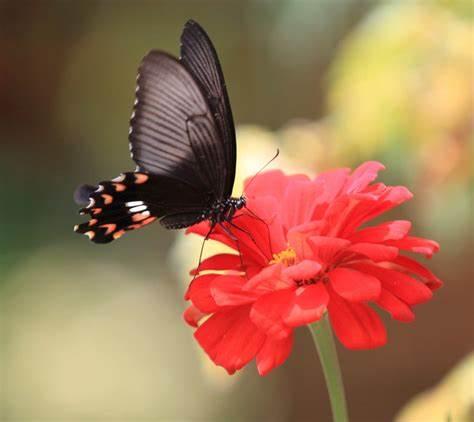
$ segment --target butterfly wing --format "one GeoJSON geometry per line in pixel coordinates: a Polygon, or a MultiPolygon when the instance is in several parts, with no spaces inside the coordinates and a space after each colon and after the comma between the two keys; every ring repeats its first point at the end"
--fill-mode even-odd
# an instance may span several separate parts
{"type": "MultiPolygon", "coordinates": [[[[162,217],[167,228],[181,228],[179,224],[170,220],[176,215],[181,216],[180,223],[184,227],[200,221],[204,218],[201,193],[185,182],[166,176],[157,176],[149,173],[135,172],[127,172],[110,181],[103,181],[97,186],[84,185],[78,188],[76,192],[88,192],[88,206],[80,210],[80,214],[86,214],[90,216],[90,220],[74,227],[74,231],[87,235],[94,243],[108,243],[122,236],[126,231],[133,230],[143,227],[162,217]],[[182,198],[187,198],[184,203],[182,198]]],[[[82,201],[84,196],[76,194],[76,200],[82,201]]]]}
{"type": "MultiPolygon", "coordinates": [[[[205,37],[201,40],[208,50],[209,57],[216,61],[208,70],[217,74],[209,76],[207,84],[192,72],[193,64],[189,61],[189,67],[164,52],[152,51],[142,60],[137,78],[136,98],[130,123],[129,139],[131,155],[137,166],[136,172],[124,174],[115,180],[102,182],[96,187],[87,185],[76,190],[76,199],[83,201],[88,195],[89,205],[81,210],[83,214],[89,214],[91,218],[88,222],[76,226],[75,230],[86,235],[96,243],[107,243],[123,235],[125,231],[140,228],[158,219],[167,228],[180,228],[192,225],[206,218],[209,209],[215,201],[230,196],[235,174],[235,132],[219,63],[213,47],[204,31],[200,29],[205,37]],[[219,91],[225,100],[221,103],[219,91]],[[226,113],[230,116],[230,120],[223,117],[226,113]]],[[[187,32],[186,27],[182,35],[184,40],[187,32]]]]}
{"type": "Polygon", "coordinates": [[[181,53],[180,61],[198,83],[205,95],[208,104],[214,117],[220,135],[221,147],[224,152],[225,160],[219,170],[224,182],[223,198],[231,197],[235,177],[236,155],[236,139],[233,118],[222,69],[215,49],[208,35],[198,23],[190,20],[185,25],[181,38],[181,53]]]}
{"type": "Polygon", "coordinates": [[[170,55],[152,50],[142,61],[137,78],[136,99],[131,120],[129,137],[132,157],[137,164],[139,170],[176,179],[188,183],[205,196],[209,194],[215,199],[220,198],[222,181],[218,170],[223,164],[224,152],[220,146],[219,134],[212,114],[200,88],[189,73],[179,61],[170,55]]]}

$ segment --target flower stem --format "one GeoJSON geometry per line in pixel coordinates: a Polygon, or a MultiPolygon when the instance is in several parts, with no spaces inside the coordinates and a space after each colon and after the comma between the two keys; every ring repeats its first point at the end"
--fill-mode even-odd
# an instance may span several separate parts
{"type": "Polygon", "coordinates": [[[334,422],[348,422],[348,417],[347,406],[341,372],[338,360],[337,353],[330,323],[327,313],[318,321],[308,325],[318,352],[325,378],[331,405],[332,413],[334,422]]]}

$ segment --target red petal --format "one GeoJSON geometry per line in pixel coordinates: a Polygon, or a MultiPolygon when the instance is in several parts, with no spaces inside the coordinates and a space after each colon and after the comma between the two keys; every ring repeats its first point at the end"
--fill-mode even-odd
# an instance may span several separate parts
{"type": "Polygon", "coordinates": [[[419,281],[414,279],[406,274],[401,272],[365,263],[353,263],[351,267],[372,275],[379,279],[382,283],[382,287],[386,289],[409,305],[414,305],[428,301],[432,296],[432,292],[426,285],[419,281]]]}
{"type": "Polygon", "coordinates": [[[298,288],[294,293],[293,297],[288,306],[286,311],[283,315],[283,319],[286,325],[293,327],[309,324],[320,319],[326,310],[329,300],[329,296],[323,283],[319,283],[298,288]]]}
{"type": "Polygon", "coordinates": [[[356,232],[349,237],[349,240],[355,243],[360,242],[366,242],[377,243],[389,240],[396,240],[405,237],[411,229],[411,222],[406,220],[397,220],[388,222],[372,227],[367,227],[356,232]]]}
{"type": "Polygon", "coordinates": [[[183,316],[184,319],[190,326],[197,327],[199,322],[206,314],[202,312],[197,308],[193,305],[191,305],[184,311],[183,316]]]}
{"type": "Polygon", "coordinates": [[[324,263],[331,263],[336,255],[345,248],[351,244],[348,240],[334,237],[316,236],[312,236],[307,240],[310,246],[313,253],[313,259],[317,259],[324,263]]]}
{"type": "MultiPolygon", "coordinates": [[[[324,187],[324,191],[317,200],[320,204],[332,202],[337,195],[339,195],[347,180],[351,169],[341,168],[321,173],[317,176],[314,182],[324,187]]],[[[315,219],[322,216],[318,211],[322,210],[325,208],[323,207],[318,210],[317,208],[312,218],[315,219]]]]}
{"type": "Polygon", "coordinates": [[[385,344],[387,340],[385,328],[379,316],[371,308],[366,305],[346,302],[335,293],[331,292],[330,302],[328,307],[331,323],[337,337],[344,346],[350,349],[369,349],[379,347],[385,344]]]}
{"type": "Polygon", "coordinates": [[[216,311],[219,308],[211,295],[210,289],[211,283],[217,276],[216,274],[208,274],[195,278],[194,280],[190,285],[185,296],[185,300],[190,300],[199,310],[205,313],[211,313],[216,311]]]}
{"type": "Polygon", "coordinates": [[[376,262],[387,261],[391,261],[397,257],[399,251],[397,247],[391,246],[386,246],[381,244],[369,243],[356,243],[347,248],[345,252],[353,252],[364,256],[376,262]]]}
{"type": "Polygon", "coordinates": [[[380,294],[381,288],[381,284],[378,279],[368,274],[348,268],[337,268],[328,274],[330,279],[331,285],[335,292],[348,301],[355,302],[376,300],[380,294]]]}
{"type": "Polygon", "coordinates": [[[191,275],[196,275],[197,271],[201,272],[209,270],[241,270],[241,260],[239,255],[231,254],[218,254],[210,257],[204,260],[200,263],[199,267],[195,269],[190,272],[191,275]]]}
{"type": "Polygon", "coordinates": [[[283,272],[283,276],[292,280],[309,280],[315,277],[320,271],[322,267],[320,263],[314,261],[308,260],[304,260],[296,264],[284,269],[283,272]]]}
{"type": "Polygon", "coordinates": [[[349,194],[359,192],[364,189],[373,181],[377,178],[378,172],[386,168],[380,163],[375,161],[370,161],[362,164],[350,175],[344,188],[345,193],[349,194]]]}
{"type": "Polygon", "coordinates": [[[407,236],[407,237],[397,240],[389,241],[385,244],[391,245],[403,250],[408,250],[413,252],[422,254],[428,257],[431,257],[435,253],[439,251],[439,244],[432,240],[416,237],[407,236]]]}
{"type": "Polygon", "coordinates": [[[229,306],[236,306],[246,304],[255,301],[258,296],[255,291],[250,291],[242,290],[242,288],[247,281],[244,277],[240,276],[222,275],[215,278],[211,283],[210,287],[211,295],[218,307],[229,306]]]}
{"type": "Polygon", "coordinates": [[[312,215],[315,207],[317,198],[320,196],[323,190],[323,186],[314,183],[309,181],[292,181],[287,186],[283,202],[288,205],[282,208],[282,218],[284,225],[287,229],[297,226],[310,221],[312,215]]]}
{"type": "Polygon", "coordinates": [[[390,313],[393,319],[404,322],[410,322],[414,320],[415,316],[412,310],[407,304],[391,293],[387,289],[382,289],[380,296],[376,303],[383,309],[390,313]]]}
{"type": "Polygon", "coordinates": [[[243,290],[254,290],[261,293],[265,293],[272,292],[276,290],[285,289],[294,286],[294,283],[291,281],[282,277],[282,264],[274,264],[269,266],[262,269],[259,273],[254,276],[244,285],[243,290]]]}
{"type": "Polygon", "coordinates": [[[201,222],[196,224],[186,229],[185,233],[188,234],[197,234],[203,236],[205,236],[208,232],[210,228],[210,225],[208,221],[203,221],[201,222]]]}
{"type": "Polygon", "coordinates": [[[259,235],[257,239],[260,243],[263,250],[271,255],[272,252],[282,250],[286,248],[286,239],[279,209],[281,205],[275,197],[263,196],[265,197],[249,198],[245,209],[240,212],[243,214],[247,214],[249,219],[249,223],[253,223],[252,232],[258,231],[259,235]]]}
{"type": "Polygon", "coordinates": [[[298,226],[298,228],[294,228],[289,231],[287,235],[288,241],[289,246],[295,251],[296,255],[300,260],[307,259],[311,259],[313,256],[312,250],[309,245],[308,240],[308,234],[300,231],[301,226],[298,226]]]}
{"type": "Polygon", "coordinates": [[[289,336],[282,340],[276,340],[270,337],[268,337],[256,357],[256,362],[258,371],[261,376],[268,374],[271,370],[279,366],[286,361],[291,352],[293,344],[293,332],[289,336]]]}
{"type": "Polygon", "coordinates": [[[231,374],[242,367],[253,359],[262,346],[266,337],[252,322],[249,318],[249,306],[243,306],[216,313],[203,323],[196,331],[194,335],[199,343],[216,365],[222,366],[231,374]]]}
{"type": "Polygon", "coordinates": [[[437,277],[427,268],[413,259],[406,256],[399,255],[393,262],[395,264],[402,267],[403,269],[413,273],[423,278],[426,284],[430,289],[435,290],[439,288],[443,285],[443,282],[437,277]]]}
{"type": "Polygon", "coordinates": [[[377,200],[363,200],[354,209],[347,219],[347,224],[343,232],[344,236],[351,236],[354,230],[364,223],[371,220],[408,200],[412,198],[413,196],[407,188],[400,186],[396,186],[394,187],[387,187],[377,200]]]}
{"type": "Polygon", "coordinates": [[[282,316],[293,297],[294,293],[294,289],[286,289],[274,292],[261,297],[254,303],[250,312],[250,318],[256,325],[268,335],[280,340],[286,337],[291,333],[291,329],[285,325],[282,319],[282,316]]]}
{"type": "Polygon", "coordinates": [[[256,197],[271,196],[276,198],[280,203],[282,200],[287,186],[290,181],[301,180],[308,180],[307,176],[302,174],[286,175],[281,170],[271,170],[260,174],[256,177],[249,177],[244,183],[244,191],[247,197],[256,197]]]}

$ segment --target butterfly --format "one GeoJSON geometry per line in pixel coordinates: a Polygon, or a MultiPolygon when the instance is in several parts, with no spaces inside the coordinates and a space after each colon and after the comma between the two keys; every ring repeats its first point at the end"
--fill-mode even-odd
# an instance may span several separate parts
{"type": "Polygon", "coordinates": [[[91,216],[88,221],[75,226],[74,230],[89,237],[94,243],[107,243],[119,238],[127,231],[141,228],[157,220],[167,229],[181,229],[208,219],[211,229],[216,225],[231,221],[235,213],[247,204],[244,196],[236,198],[231,196],[235,177],[236,157],[236,139],[233,118],[223,75],[216,51],[208,35],[197,22],[190,20],[185,24],[181,37],[180,59],[164,52],[153,50],[144,57],[138,71],[136,97],[130,122],[129,137],[131,156],[137,166],[136,171],[123,173],[111,180],[100,182],[97,186],[82,185],[75,192],[75,202],[88,205],[80,210],[80,214],[91,216]]]}

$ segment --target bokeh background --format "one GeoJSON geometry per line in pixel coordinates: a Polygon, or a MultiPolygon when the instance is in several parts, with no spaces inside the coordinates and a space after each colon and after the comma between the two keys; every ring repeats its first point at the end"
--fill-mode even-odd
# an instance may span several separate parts
{"type": "MultiPolygon", "coordinates": [[[[339,348],[353,421],[391,421],[415,395],[436,385],[474,346],[473,306],[472,169],[474,73],[474,14],[472,1],[426,0],[379,1],[373,0],[254,0],[85,1],[3,0],[0,4],[0,421],[330,421],[330,415],[323,377],[307,330],[300,329],[292,355],[285,365],[261,379],[252,364],[232,378],[203,357],[181,317],[187,272],[197,259],[200,242],[154,225],[106,246],[95,245],[71,231],[80,219],[71,194],[78,183],[102,181],[134,167],[128,155],[128,122],[134,95],[136,68],[142,56],[153,47],[178,54],[180,29],[189,17],[201,22],[214,40],[222,62],[238,130],[239,176],[235,191],[240,192],[242,177],[251,174],[271,157],[278,145],[283,153],[275,166],[314,173],[333,167],[355,166],[367,159],[379,159],[388,167],[381,177],[387,183],[407,185],[416,197],[393,215],[414,220],[416,234],[440,241],[442,250],[428,265],[446,282],[433,301],[418,307],[416,323],[404,325],[387,320],[390,342],[379,350],[354,352],[339,348]]],[[[406,409],[399,421],[474,420],[472,359],[456,371],[456,387],[447,386],[434,402],[421,399],[417,410],[406,409]]]]}

